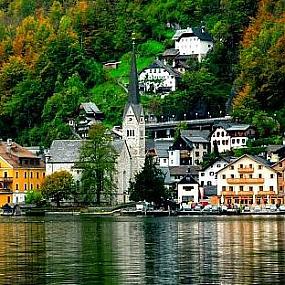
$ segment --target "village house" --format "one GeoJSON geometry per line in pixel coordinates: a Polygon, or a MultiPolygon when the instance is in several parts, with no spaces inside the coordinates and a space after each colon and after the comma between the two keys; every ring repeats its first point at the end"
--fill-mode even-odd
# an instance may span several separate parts
{"type": "Polygon", "coordinates": [[[273,204],[279,204],[283,203],[283,197],[279,196],[277,184],[277,171],[271,168],[267,161],[257,156],[253,156],[245,154],[217,172],[217,193],[220,199],[221,204],[233,205],[234,204],[251,205],[262,204],[260,205],[273,204]]]}
{"type": "Polygon", "coordinates": [[[181,77],[181,73],[175,70],[175,69],[159,60],[155,60],[151,65],[141,71],[139,75],[139,79],[140,89],[145,92],[162,93],[168,93],[177,89],[178,82],[181,77]]]}
{"type": "Polygon", "coordinates": [[[92,125],[102,121],[104,118],[104,114],[99,109],[95,103],[91,102],[81,103],[77,111],[74,115],[74,118],[73,118],[69,120],[69,124],[73,131],[75,135],[76,134],[78,138],[82,138],[83,139],[88,137],[88,132],[90,128],[92,125]]]}
{"type": "Polygon", "coordinates": [[[234,149],[245,147],[249,139],[255,139],[256,132],[253,127],[247,124],[218,124],[213,127],[213,131],[211,135],[211,150],[214,151],[215,147],[214,148],[215,143],[218,149],[219,153],[225,152],[234,149]]]}
{"type": "Polygon", "coordinates": [[[198,203],[199,201],[200,193],[199,184],[190,174],[186,174],[177,184],[178,202],[183,208],[183,204],[190,205],[188,204],[194,203],[198,203]]]}
{"type": "Polygon", "coordinates": [[[200,62],[213,47],[213,42],[212,38],[209,33],[208,34],[204,27],[195,27],[191,28],[189,27],[185,29],[180,29],[176,31],[172,39],[175,41],[175,47],[167,50],[164,52],[163,57],[167,62],[171,62],[176,61],[185,62],[191,58],[197,59],[200,62]]]}
{"type": "Polygon", "coordinates": [[[0,207],[7,203],[12,203],[16,204],[25,202],[26,193],[30,190],[35,190],[39,189],[45,177],[45,165],[41,158],[35,155],[23,147],[9,139],[6,142],[0,141],[0,207]]]}
{"type": "Polygon", "coordinates": [[[273,165],[272,164],[272,168],[277,172],[277,179],[278,195],[283,198],[282,204],[284,204],[285,200],[284,201],[285,191],[285,158],[282,159],[273,165]]]}
{"type": "Polygon", "coordinates": [[[209,148],[209,141],[201,136],[180,135],[174,142],[172,146],[170,147],[169,152],[169,166],[192,165],[199,165],[203,160],[204,155],[208,154],[209,148]]]}

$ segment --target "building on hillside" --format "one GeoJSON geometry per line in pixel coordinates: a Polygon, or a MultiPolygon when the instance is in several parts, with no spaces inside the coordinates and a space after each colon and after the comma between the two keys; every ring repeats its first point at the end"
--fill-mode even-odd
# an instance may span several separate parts
{"type": "Polygon", "coordinates": [[[156,139],[154,140],[156,153],[157,153],[157,158],[160,167],[168,167],[169,165],[169,152],[168,154],[169,147],[171,147],[173,143],[174,139],[172,138],[163,138],[159,139],[156,139]]]}
{"type": "Polygon", "coordinates": [[[199,201],[200,193],[199,184],[190,174],[186,174],[177,184],[178,202],[183,208],[183,204],[185,204],[198,203],[199,201]]]}
{"type": "Polygon", "coordinates": [[[209,33],[208,34],[204,27],[195,27],[191,28],[189,27],[185,29],[180,29],[176,31],[172,39],[175,41],[175,47],[165,51],[163,56],[168,62],[173,61],[181,61],[185,62],[191,58],[197,59],[200,62],[213,47],[213,42],[212,38],[209,33]]]}
{"type": "Polygon", "coordinates": [[[249,139],[254,139],[256,134],[255,129],[251,125],[245,124],[219,124],[214,126],[214,129],[211,135],[211,150],[214,151],[214,144],[216,143],[218,150],[220,153],[234,149],[245,147],[249,139]]]}
{"type": "Polygon", "coordinates": [[[223,204],[232,204],[252,205],[259,204],[263,205],[268,204],[281,204],[283,198],[278,195],[277,180],[277,172],[271,168],[267,161],[259,157],[245,154],[217,172],[217,193],[220,198],[220,202],[223,204]]]}
{"type": "Polygon", "coordinates": [[[270,161],[272,163],[277,163],[277,162],[285,157],[285,145],[268,145],[266,148],[266,159],[270,161]]]}
{"type": "Polygon", "coordinates": [[[283,198],[282,204],[284,204],[285,200],[284,198],[285,196],[285,158],[282,159],[273,165],[272,164],[272,168],[277,172],[277,181],[278,195],[283,198]]]}
{"type": "Polygon", "coordinates": [[[75,115],[74,116],[76,117],[69,120],[69,124],[74,132],[76,133],[79,138],[87,138],[88,136],[88,132],[90,128],[92,125],[102,121],[104,118],[104,114],[99,109],[95,103],[91,102],[81,103],[75,115]]]}
{"type": "Polygon", "coordinates": [[[152,64],[147,67],[140,72],[139,77],[140,90],[145,92],[162,93],[168,93],[177,89],[178,82],[181,77],[181,73],[177,71],[173,68],[167,64],[163,64],[163,62],[159,60],[155,60],[152,64]]]}
{"type": "Polygon", "coordinates": [[[81,170],[75,166],[79,159],[80,153],[80,149],[83,144],[84,140],[54,140],[51,145],[50,148],[46,154],[46,175],[50,175],[56,172],[61,171],[66,171],[71,173],[76,183],[79,183],[81,176],[81,170]]]}
{"type": "Polygon", "coordinates": [[[8,138],[7,142],[0,141],[0,206],[1,206],[7,203],[12,203],[16,204],[25,202],[25,198],[26,194],[29,190],[35,190],[39,189],[45,177],[45,165],[41,158],[33,154],[29,151],[23,147],[9,139],[8,138]]]}
{"type": "Polygon", "coordinates": [[[180,135],[174,142],[172,146],[170,147],[169,152],[169,166],[190,165],[199,165],[203,160],[204,155],[208,154],[209,148],[209,141],[203,137],[199,136],[190,136],[180,135]]]}

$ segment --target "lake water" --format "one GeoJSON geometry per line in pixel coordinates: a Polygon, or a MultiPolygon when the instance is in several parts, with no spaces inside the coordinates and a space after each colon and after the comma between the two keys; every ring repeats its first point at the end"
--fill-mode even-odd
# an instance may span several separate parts
{"type": "Polygon", "coordinates": [[[101,217],[61,216],[52,215],[40,218],[24,217],[0,217],[0,284],[101,284],[225,284],[285,284],[285,216],[233,216],[149,217],[101,217]]]}

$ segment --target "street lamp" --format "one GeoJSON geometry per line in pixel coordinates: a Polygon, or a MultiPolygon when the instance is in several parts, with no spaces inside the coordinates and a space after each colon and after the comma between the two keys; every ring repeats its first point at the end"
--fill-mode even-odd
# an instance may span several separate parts
{"type": "Polygon", "coordinates": [[[184,117],[184,120],[186,120],[186,114],[184,112],[184,116],[183,114],[184,117]]]}
{"type": "Polygon", "coordinates": [[[196,119],[198,119],[198,113],[197,112],[195,113],[196,119]]]}
{"type": "Polygon", "coordinates": [[[175,115],[172,115],[172,119],[174,122],[175,119],[175,115]]]}
{"type": "Polygon", "coordinates": [[[164,116],[162,114],[161,119],[162,123],[163,121],[164,116]]]}

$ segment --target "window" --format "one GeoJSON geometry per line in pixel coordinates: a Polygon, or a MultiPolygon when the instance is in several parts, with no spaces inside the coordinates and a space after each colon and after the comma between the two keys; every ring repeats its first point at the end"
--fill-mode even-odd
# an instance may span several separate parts
{"type": "Polygon", "coordinates": [[[274,174],[270,174],[270,177],[271,179],[274,178],[274,174]]]}
{"type": "Polygon", "coordinates": [[[167,159],[165,157],[163,160],[163,163],[166,163],[167,161],[167,159]]]}
{"type": "Polygon", "coordinates": [[[226,179],[226,175],[222,175],[222,179],[226,179]]]}
{"type": "Polygon", "coordinates": [[[210,186],[212,185],[211,181],[207,181],[207,185],[210,186]]]}
{"type": "Polygon", "coordinates": [[[259,191],[263,191],[263,186],[259,186],[259,191]]]}
{"type": "Polygon", "coordinates": [[[233,186],[229,186],[229,191],[233,191],[233,186]]]}
{"type": "Polygon", "coordinates": [[[43,171],[43,178],[45,178],[45,173],[43,171]]]}
{"type": "Polygon", "coordinates": [[[258,169],[262,169],[262,165],[258,165],[258,169]]]}
{"type": "Polygon", "coordinates": [[[15,174],[15,178],[19,178],[19,173],[17,171],[15,174]]]}
{"type": "Polygon", "coordinates": [[[229,167],[231,168],[229,169],[234,170],[234,166],[233,165],[229,167]]]}
{"type": "Polygon", "coordinates": [[[214,172],[210,172],[210,176],[214,176],[214,172]]]}
{"type": "Polygon", "coordinates": [[[217,137],[221,136],[220,135],[220,132],[217,132],[217,137]]]}
{"type": "Polygon", "coordinates": [[[201,176],[205,176],[205,173],[203,172],[201,172],[201,176]]]}
{"type": "Polygon", "coordinates": [[[16,187],[16,191],[20,190],[19,189],[19,185],[17,184],[14,186],[16,187]]]}
{"type": "Polygon", "coordinates": [[[249,174],[249,178],[253,178],[252,174],[249,174]]]}
{"type": "Polygon", "coordinates": [[[24,172],[24,178],[27,178],[27,172],[24,172]]]}
{"type": "Polygon", "coordinates": [[[240,178],[243,178],[243,174],[240,174],[240,178]]]}
{"type": "Polygon", "coordinates": [[[240,164],[240,168],[243,168],[243,164],[240,164]]]}
{"type": "Polygon", "coordinates": [[[26,192],[27,188],[27,184],[24,184],[24,189],[26,192]]]}
{"type": "Polygon", "coordinates": [[[226,186],[222,186],[222,191],[226,191],[226,186]]]}
{"type": "Polygon", "coordinates": [[[39,189],[39,184],[38,185],[37,183],[36,188],[39,189]]]}
{"type": "Polygon", "coordinates": [[[245,144],[245,139],[242,139],[242,143],[245,144]]]}
{"type": "Polygon", "coordinates": [[[234,178],[234,174],[231,174],[231,178],[234,178]]]}
{"type": "Polygon", "coordinates": [[[251,191],[253,191],[253,187],[251,186],[249,186],[249,191],[253,192],[251,191]]]}
{"type": "Polygon", "coordinates": [[[217,164],[217,168],[220,168],[221,166],[221,164],[217,164]]]}
{"type": "Polygon", "coordinates": [[[232,144],[235,144],[235,139],[232,139],[232,144]]]}
{"type": "Polygon", "coordinates": [[[251,164],[249,164],[249,168],[252,168],[254,166],[251,164]]]}
{"type": "Polygon", "coordinates": [[[270,186],[269,189],[270,191],[274,191],[274,190],[273,186],[270,186]]]}
{"type": "Polygon", "coordinates": [[[30,178],[33,178],[33,172],[30,173],[30,178]]]}
{"type": "Polygon", "coordinates": [[[38,180],[39,176],[39,172],[36,173],[36,177],[38,180]]]}
{"type": "Polygon", "coordinates": [[[240,142],[240,139],[237,139],[237,144],[241,143],[240,142]]]}
{"type": "Polygon", "coordinates": [[[201,186],[204,186],[204,181],[201,181],[201,186]]]}
{"type": "Polygon", "coordinates": [[[262,174],[260,174],[259,173],[258,178],[262,178],[262,174]]]}
{"type": "Polygon", "coordinates": [[[203,144],[203,149],[207,149],[207,144],[203,144]]]}
{"type": "Polygon", "coordinates": [[[243,186],[239,186],[239,191],[243,191],[243,186]]]}
{"type": "Polygon", "coordinates": [[[33,184],[30,184],[30,189],[33,190],[33,184]]]}
{"type": "Polygon", "coordinates": [[[195,156],[198,157],[199,157],[199,152],[195,152],[195,156]]]}

